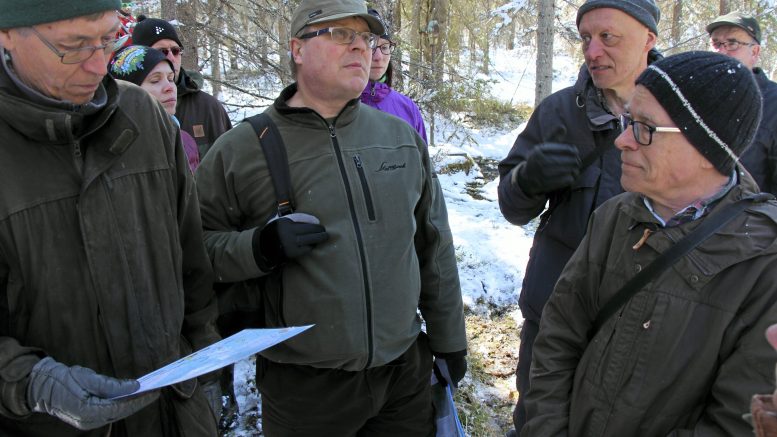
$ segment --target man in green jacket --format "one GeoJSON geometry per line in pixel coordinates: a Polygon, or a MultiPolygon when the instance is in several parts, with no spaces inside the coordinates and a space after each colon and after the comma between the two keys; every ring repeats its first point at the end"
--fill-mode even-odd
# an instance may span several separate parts
{"type": "Polygon", "coordinates": [[[159,103],[138,87],[119,84],[107,75],[106,66],[116,40],[118,0],[82,0],[77,2],[0,0],[0,156],[0,436],[145,436],[216,436],[216,420],[196,379],[145,394],[114,399],[137,391],[138,378],[218,339],[213,324],[216,314],[210,263],[204,247],[196,192],[177,130],[159,103]]]}
{"type": "Polygon", "coordinates": [[[739,154],[752,142],[761,114],[761,94],[749,69],[730,57],[708,52],[689,52],[652,63],[639,77],[623,123],[626,128],[615,142],[622,155],[622,185],[628,192],[611,199],[594,212],[585,238],[563,271],[543,314],[533,356],[530,389],[526,398],[528,418],[522,436],[584,435],[589,436],[751,436],[751,426],[741,418],[749,409],[751,394],[771,391],[776,356],[762,334],[777,318],[777,202],[744,200],[758,192],[754,181],[737,162],[739,154]],[[747,207],[678,261],[654,277],[596,329],[597,316],[624,284],[693,230],[715,218],[717,212],[740,200],[747,207]]]}
{"type": "Polygon", "coordinates": [[[219,282],[236,282],[269,275],[261,292],[268,326],[316,325],[310,331],[262,353],[258,361],[257,383],[262,395],[263,430],[267,436],[377,435],[428,436],[433,432],[430,385],[433,355],[446,361],[455,382],[466,373],[466,342],[462,301],[452,238],[442,193],[435,178],[424,141],[405,121],[361,104],[358,99],[368,80],[371,53],[384,29],[380,21],[368,13],[364,0],[303,0],[292,16],[290,49],[297,82],[284,89],[267,113],[277,126],[287,150],[296,213],[278,217],[271,178],[256,134],[247,122],[222,135],[200,165],[196,177],[207,247],[219,282]],[[422,316],[426,323],[426,333],[421,333],[422,316]]]}

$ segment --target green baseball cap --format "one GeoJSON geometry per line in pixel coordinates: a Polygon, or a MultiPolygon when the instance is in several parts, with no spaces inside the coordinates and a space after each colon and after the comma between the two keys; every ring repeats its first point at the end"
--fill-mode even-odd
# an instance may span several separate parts
{"type": "Polygon", "coordinates": [[[761,38],[761,32],[759,24],[754,17],[747,16],[737,11],[735,11],[728,14],[720,16],[706,26],[706,31],[710,34],[716,29],[723,26],[733,26],[741,28],[746,32],[760,44],[761,38]]]}
{"type": "Polygon", "coordinates": [[[291,22],[291,35],[296,36],[304,27],[309,25],[351,17],[360,17],[366,21],[371,32],[377,35],[381,35],[385,32],[383,24],[381,20],[369,14],[364,0],[302,0],[299,5],[294,11],[291,22]]]}

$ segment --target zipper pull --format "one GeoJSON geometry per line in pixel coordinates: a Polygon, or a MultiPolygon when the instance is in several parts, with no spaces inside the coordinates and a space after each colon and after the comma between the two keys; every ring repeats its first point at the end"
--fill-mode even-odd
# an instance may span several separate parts
{"type": "Polygon", "coordinates": [[[334,126],[330,124],[328,127],[331,139],[336,137],[335,128],[334,126]]]}
{"type": "Polygon", "coordinates": [[[358,155],[354,155],[353,160],[357,168],[362,168],[362,161],[359,155],[357,154],[358,155]]]}
{"type": "Polygon", "coordinates": [[[371,96],[373,97],[375,96],[376,84],[377,83],[373,83],[371,87],[371,96]]]}

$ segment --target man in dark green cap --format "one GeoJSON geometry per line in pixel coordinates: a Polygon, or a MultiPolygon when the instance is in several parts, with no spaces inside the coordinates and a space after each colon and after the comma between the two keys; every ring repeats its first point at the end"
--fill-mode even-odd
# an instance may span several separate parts
{"type": "Polygon", "coordinates": [[[762,191],[777,194],[777,130],[777,83],[771,81],[760,67],[756,67],[760,57],[762,36],[759,24],[754,17],[735,11],[717,18],[707,25],[706,29],[710,36],[710,43],[713,50],[738,60],[753,72],[763,97],[763,118],[754,141],[741,157],[741,162],[754,178],[762,191]]]}
{"type": "Polygon", "coordinates": [[[116,12],[120,0],[34,1],[0,0],[0,177],[0,436],[216,436],[216,421],[196,380],[135,396],[139,377],[219,339],[213,327],[216,309],[212,289],[212,271],[202,241],[199,207],[177,128],[150,94],[133,85],[118,83],[106,74],[119,23],[116,12]]]}

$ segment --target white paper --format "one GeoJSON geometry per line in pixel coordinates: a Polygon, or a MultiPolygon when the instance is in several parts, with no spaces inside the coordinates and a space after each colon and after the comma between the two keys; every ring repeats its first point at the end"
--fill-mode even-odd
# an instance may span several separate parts
{"type": "Polygon", "coordinates": [[[160,388],[197,377],[237,362],[299,334],[314,325],[273,329],[246,329],[139,378],[140,388],[132,395],[160,388]]]}

